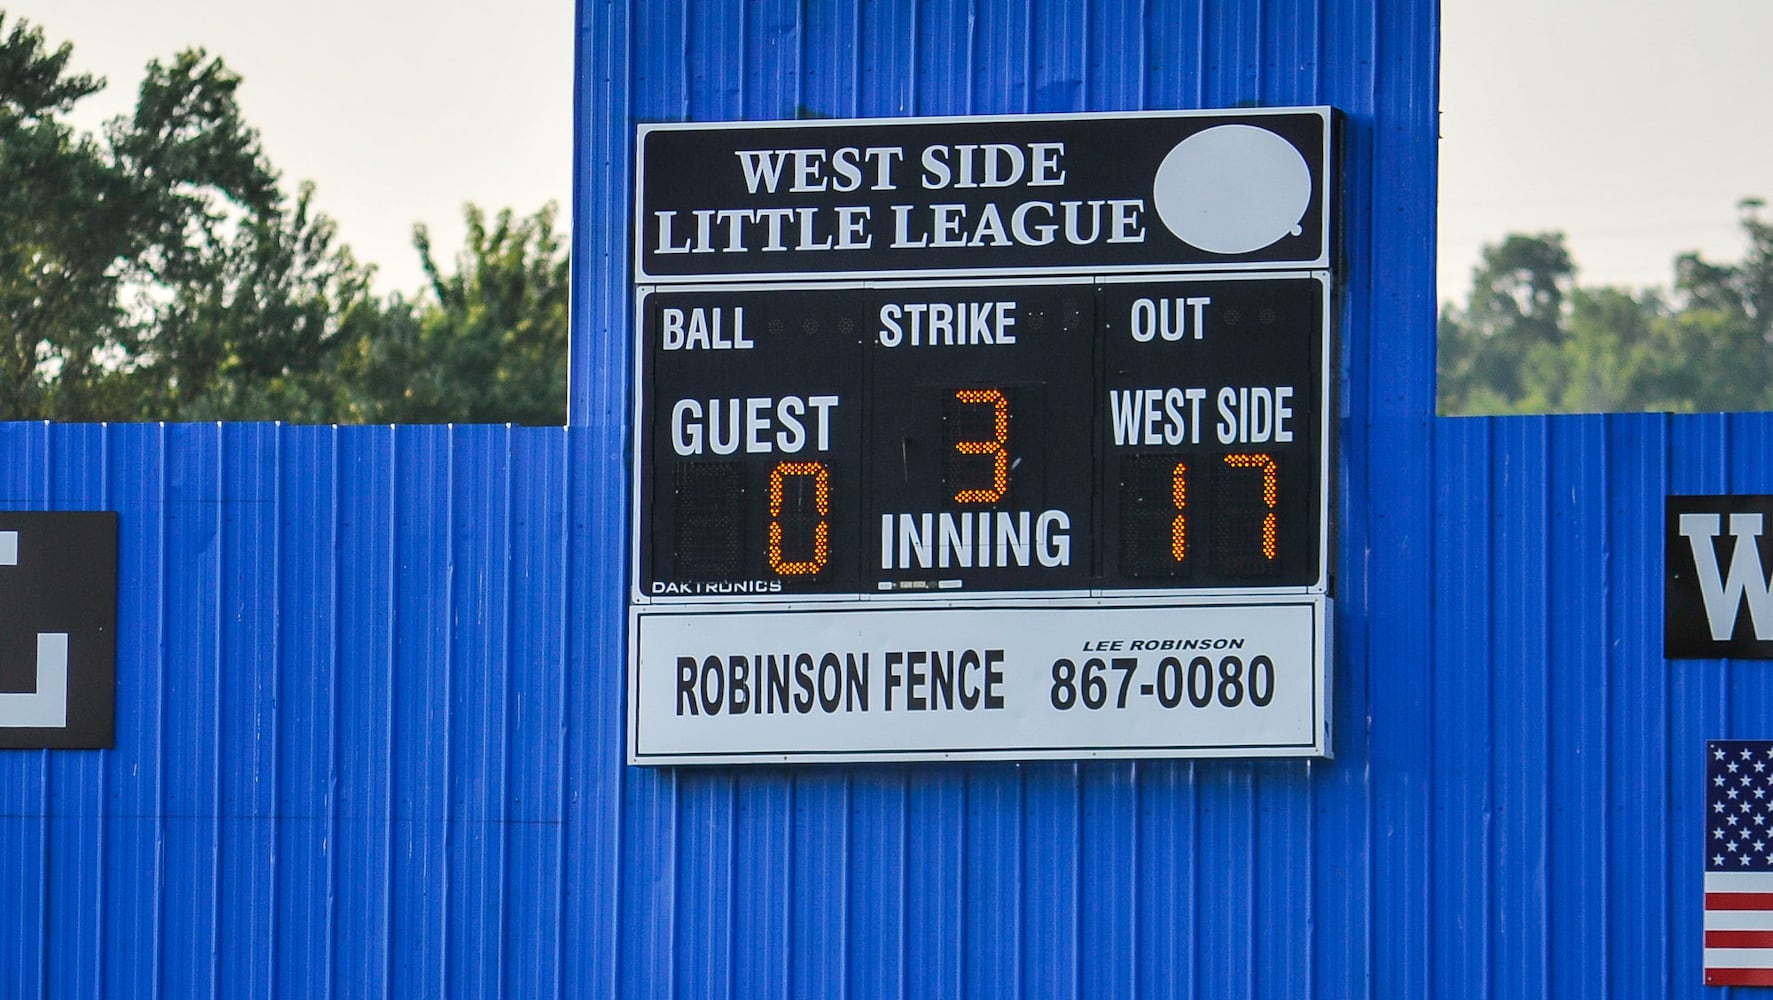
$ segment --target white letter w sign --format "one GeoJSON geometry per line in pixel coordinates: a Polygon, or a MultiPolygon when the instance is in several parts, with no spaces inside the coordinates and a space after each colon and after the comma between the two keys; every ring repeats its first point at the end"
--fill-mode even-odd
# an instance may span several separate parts
{"type": "Polygon", "coordinates": [[[1773,510],[1773,496],[1672,496],[1667,499],[1667,529],[1665,607],[1665,655],[1670,658],[1773,658],[1773,581],[1769,580],[1763,550],[1765,529],[1773,510]]]}

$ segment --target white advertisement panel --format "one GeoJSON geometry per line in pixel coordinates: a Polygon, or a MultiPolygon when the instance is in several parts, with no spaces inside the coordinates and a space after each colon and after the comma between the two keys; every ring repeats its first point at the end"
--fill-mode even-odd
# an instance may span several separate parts
{"type": "Polygon", "coordinates": [[[1328,597],[1310,595],[1265,601],[1191,602],[1155,607],[1100,606],[923,608],[913,607],[830,610],[814,615],[776,608],[636,613],[630,662],[629,760],[634,763],[671,763],[1212,756],[1328,756],[1328,597]]]}

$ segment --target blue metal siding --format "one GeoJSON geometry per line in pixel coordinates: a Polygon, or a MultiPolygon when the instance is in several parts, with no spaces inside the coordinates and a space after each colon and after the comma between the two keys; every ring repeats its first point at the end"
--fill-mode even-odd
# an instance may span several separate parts
{"type": "Polygon", "coordinates": [[[1765,736],[1773,723],[1773,679],[1761,665],[1661,659],[1662,497],[1669,492],[1773,492],[1773,415],[1433,419],[1434,4],[1196,0],[1171,3],[585,3],[581,6],[571,429],[0,424],[0,506],[121,511],[117,747],[104,752],[0,752],[0,996],[1026,997],[1699,996],[1699,756],[1704,738],[1765,736]],[[1338,301],[1341,365],[1334,760],[1069,762],[637,769],[623,765],[629,177],[633,121],[1192,107],[1332,103],[1346,112],[1338,301]]]}
{"type": "Polygon", "coordinates": [[[1661,650],[1663,497],[1672,492],[1765,492],[1773,481],[1765,456],[1773,441],[1773,421],[1765,414],[1689,416],[1639,415],[1438,421],[1437,549],[1447,572],[1437,581],[1434,680],[1436,692],[1435,873],[1427,888],[1445,898],[1432,956],[1447,967],[1435,982],[1483,981],[1485,995],[1700,996],[1700,756],[1705,738],[1763,736],[1773,723],[1767,673],[1760,663],[1664,661],[1661,650]]]}
{"type": "Polygon", "coordinates": [[[566,432],[496,428],[285,428],[268,425],[98,426],[0,424],[0,502],[13,509],[119,509],[121,518],[117,747],[107,751],[0,753],[0,897],[8,905],[0,995],[21,996],[558,995],[565,949],[561,917],[566,852],[566,432]]]}
{"type": "MultiPolygon", "coordinates": [[[[1432,855],[1431,687],[1420,675],[1435,653],[1431,456],[1435,17],[1433,4],[1293,3],[1272,0],[1187,3],[903,3],[582,7],[588,85],[627,78],[635,120],[712,120],[1331,103],[1345,110],[1341,314],[1344,368],[1364,376],[1343,385],[1342,547],[1338,572],[1337,762],[1051,764],[786,771],[628,771],[625,780],[621,986],[634,995],[805,995],[847,984],[864,996],[1016,992],[1029,996],[1424,994],[1431,981],[1432,892],[1374,894],[1374,886],[1426,886],[1432,855]],[[635,840],[676,829],[671,844],[635,840]]],[[[576,328],[575,372],[624,361],[627,250],[591,256],[578,301],[608,325],[576,328]]],[[[631,120],[592,114],[581,122],[581,174],[626,189],[631,120]]],[[[625,230],[627,200],[597,195],[578,220],[588,242],[625,230]]],[[[606,403],[589,407],[575,391],[572,422],[619,450],[625,431],[606,403]]]]}
{"type": "MultiPolygon", "coordinates": [[[[0,899],[13,915],[0,938],[6,995],[1000,996],[1698,996],[1698,755],[1704,738],[1766,734],[1773,692],[1759,664],[1663,661],[1659,633],[1663,496],[1669,491],[1773,491],[1773,414],[1437,420],[1423,542],[1435,566],[1423,658],[1370,659],[1338,677],[1338,697],[1368,712],[1340,717],[1337,760],[636,769],[621,765],[621,668],[594,651],[616,639],[620,592],[602,583],[592,539],[609,529],[574,476],[613,465],[584,432],[555,429],[0,425],[0,501],[10,508],[118,508],[122,522],[118,744],[112,751],[0,753],[0,899]]],[[[1377,649],[1411,624],[1378,607],[1360,633],[1377,649]]],[[[1365,561],[1377,592],[1393,556],[1344,551],[1345,574],[1365,561]]]]}

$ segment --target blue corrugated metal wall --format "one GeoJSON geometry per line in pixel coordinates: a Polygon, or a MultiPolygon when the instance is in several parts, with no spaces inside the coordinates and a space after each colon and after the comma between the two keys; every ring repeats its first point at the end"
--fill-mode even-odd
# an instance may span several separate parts
{"type": "MultiPolygon", "coordinates": [[[[0,752],[0,996],[833,996],[1698,996],[1699,748],[1705,737],[1767,734],[1773,682],[1759,665],[1663,662],[1659,649],[1661,502],[1667,492],[1773,492],[1773,415],[1438,420],[1424,542],[1435,569],[1423,657],[1341,662],[1337,761],[634,770],[621,766],[621,666],[606,654],[619,597],[594,546],[613,529],[583,482],[617,462],[580,429],[0,425],[0,505],[122,511],[118,746],[109,752],[0,752]]],[[[1411,629],[1387,608],[1343,604],[1343,634],[1411,629]]],[[[1344,554],[1376,579],[1396,572],[1394,550],[1344,554]]]]}
{"type": "Polygon", "coordinates": [[[586,752],[587,741],[620,739],[614,705],[599,702],[589,669],[569,670],[576,613],[568,588],[571,539],[585,530],[569,501],[567,479],[586,457],[570,454],[564,429],[288,428],[269,425],[99,426],[0,424],[0,504],[12,509],[120,510],[116,748],[105,752],[0,752],[0,996],[559,996],[586,897],[609,875],[586,872],[597,843],[582,806],[599,774],[613,779],[616,750],[586,752]]]}
{"type": "MultiPolygon", "coordinates": [[[[624,446],[622,372],[627,362],[632,135],[634,122],[967,114],[1332,104],[1344,112],[1338,302],[1342,365],[1340,499],[1334,762],[1182,762],[632,771],[623,778],[620,934],[611,987],[634,996],[1177,996],[1428,995],[1436,978],[1431,858],[1429,669],[1434,657],[1433,387],[1436,9],[1433,0],[1074,0],[1070,2],[582,3],[580,41],[573,421],[612,455],[624,446]]],[[[593,486],[612,508],[626,501],[614,482],[593,486]]]]}
{"type": "Polygon", "coordinates": [[[572,429],[0,425],[0,506],[121,511],[117,748],[106,752],[0,752],[0,996],[1294,997],[1699,995],[1699,783],[1702,740],[1773,730],[1773,680],[1761,666],[1660,659],[1661,503],[1666,492],[1773,492],[1773,417],[1753,416],[1433,420],[1434,7],[1431,2],[1208,0],[1172,4],[1068,3],[597,4],[582,0],[572,429]],[[1347,112],[1340,303],[1343,381],[1334,760],[631,769],[622,764],[628,164],[632,120],[1197,107],[1332,103],[1347,112]]]}

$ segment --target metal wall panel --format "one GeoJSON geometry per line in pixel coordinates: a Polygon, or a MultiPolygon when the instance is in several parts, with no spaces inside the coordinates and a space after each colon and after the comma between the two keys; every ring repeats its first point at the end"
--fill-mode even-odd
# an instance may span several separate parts
{"type": "MultiPolygon", "coordinates": [[[[1435,6],[1427,0],[1385,6],[1351,0],[1178,0],[1174,2],[582,3],[577,238],[571,422],[606,455],[626,447],[620,376],[627,358],[632,134],[636,121],[724,120],[1333,104],[1344,111],[1340,306],[1341,366],[1362,376],[1340,386],[1345,449],[1338,474],[1344,521],[1337,575],[1336,761],[1050,763],[953,766],[627,769],[621,779],[618,913],[600,913],[620,943],[596,978],[624,996],[980,995],[1075,996],[1426,995],[1437,971],[1430,960],[1430,749],[1436,746],[1423,674],[1433,657],[1432,402],[1435,6]]],[[[612,515],[629,501],[614,477],[588,487],[612,515]]],[[[589,549],[618,558],[621,519],[613,517],[589,549]]],[[[619,663],[619,633],[608,632],[588,654],[619,663]]]]}
{"type": "Polygon", "coordinates": [[[1434,872],[1427,888],[1444,896],[1434,953],[1453,979],[1485,982],[1485,995],[1702,996],[1700,958],[1703,748],[1707,738],[1763,738],[1773,727],[1773,688],[1763,663],[1665,660],[1661,651],[1663,498],[1670,493],[1763,492],[1773,484],[1773,414],[1449,419],[1437,424],[1437,547],[1435,684],[1434,872]]]}
{"type": "Polygon", "coordinates": [[[1667,492],[1773,492],[1773,416],[1433,419],[1434,4],[1258,1],[600,4],[581,2],[571,429],[0,424],[0,506],[121,511],[117,746],[110,751],[0,752],[0,995],[822,997],[1699,996],[1699,758],[1705,738],[1768,736],[1773,680],[1759,664],[1663,661],[1660,649],[1662,498],[1667,492]],[[1197,107],[1331,103],[1346,112],[1338,304],[1341,345],[1334,760],[627,768],[623,762],[629,175],[633,121],[1197,107]]]}
{"type": "Polygon", "coordinates": [[[558,995],[566,950],[561,931],[569,787],[564,753],[567,728],[567,434],[561,429],[0,424],[0,504],[12,509],[117,509],[121,515],[116,748],[99,752],[0,752],[1,996],[558,995]]]}
{"type": "MultiPolygon", "coordinates": [[[[619,555],[587,551],[607,526],[581,482],[616,458],[595,452],[592,433],[554,429],[0,424],[0,505],[121,511],[117,746],[113,750],[0,752],[1,993],[11,995],[925,996],[1699,996],[1699,758],[1705,738],[1764,736],[1773,725],[1770,679],[1758,663],[1663,661],[1660,651],[1662,497],[1671,491],[1773,492],[1773,414],[1437,420],[1424,534],[1434,568],[1424,657],[1367,661],[1364,688],[1337,693],[1369,714],[1340,720],[1337,760],[630,769],[621,764],[621,665],[596,651],[614,640],[619,555]]],[[[1370,639],[1404,624],[1378,608],[1338,624],[1370,639]]],[[[1362,552],[1376,592],[1396,571],[1391,551],[1362,552]]]]}

